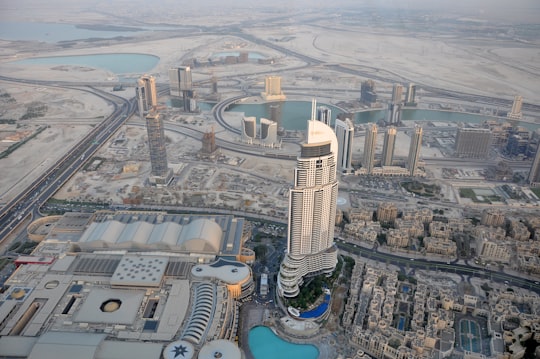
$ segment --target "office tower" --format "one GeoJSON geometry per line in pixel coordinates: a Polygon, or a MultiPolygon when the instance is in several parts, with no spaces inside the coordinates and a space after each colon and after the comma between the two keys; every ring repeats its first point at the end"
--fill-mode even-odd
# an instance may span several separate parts
{"type": "Polygon", "coordinates": [[[409,83],[406,94],[405,99],[405,106],[415,106],[417,105],[415,97],[416,95],[416,85],[412,83],[409,83]]]}
{"type": "Polygon", "coordinates": [[[480,128],[464,128],[460,126],[457,131],[455,148],[457,157],[472,158],[488,158],[491,146],[491,130],[480,128]]]}
{"type": "Polygon", "coordinates": [[[337,139],[331,128],[321,122],[312,119],[308,121],[307,140],[301,147],[301,152],[298,158],[294,176],[294,187],[290,190],[289,199],[289,211],[287,245],[287,252],[281,265],[278,280],[278,293],[285,297],[295,297],[299,292],[299,286],[303,284],[304,276],[333,272],[337,263],[337,250],[333,243],[338,189],[335,157],[338,148],[337,139]]]}
{"type": "Polygon", "coordinates": [[[399,84],[393,84],[392,98],[388,106],[388,110],[387,121],[390,124],[399,124],[401,121],[401,110],[403,105],[402,98],[403,90],[403,86],[399,84]]]}
{"type": "Polygon", "coordinates": [[[283,100],[287,99],[281,89],[281,76],[267,76],[265,79],[265,91],[261,95],[265,101],[277,101],[283,100]]]}
{"type": "Polygon", "coordinates": [[[192,90],[192,75],[191,70],[189,66],[182,66],[169,69],[168,73],[170,82],[170,95],[179,97],[183,95],[183,91],[192,90]]]}
{"type": "Polygon", "coordinates": [[[146,114],[152,110],[157,104],[157,94],[155,80],[153,76],[148,75],[144,75],[138,79],[136,89],[136,96],[138,103],[139,114],[142,120],[144,119],[146,114]]]}
{"type": "Polygon", "coordinates": [[[537,148],[536,152],[530,171],[528,179],[530,186],[535,187],[539,187],[540,185],[540,143],[537,148]]]}
{"type": "Polygon", "coordinates": [[[151,172],[150,183],[158,185],[166,185],[170,177],[170,170],[168,169],[165,137],[164,132],[163,120],[158,112],[153,111],[146,115],[146,121],[150,156],[151,168],[151,172]]]}
{"type": "Polygon", "coordinates": [[[278,144],[277,131],[277,123],[265,118],[261,118],[260,123],[260,138],[261,144],[265,147],[274,147],[278,144]]]}
{"type": "Polygon", "coordinates": [[[400,104],[402,103],[403,91],[403,86],[400,84],[394,84],[393,87],[392,94],[392,98],[391,103],[394,104],[400,104]]]}
{"type": "Polygon", "coordinates": [[[507,114],[507,117],[511,119],[518,119],[518,120],[522,118],[522,105],[523,101],[522,96],[518,96],[520,95],[514,97],[514,99],[511,111],[507,114]]]}
{"type": "Polygon", "coordinates": [[[202,139],[202,145],[201,149],[200,154],[203,158],[213,158],[217,152],[218,148],[215,141],[215,135],[213,127],[210,132],[205,132],[202,139]]]}
{"type": "Polygon", "coordinates": [[[345,120],[336,119],[335,126],[335,134],[338,142],[338,146],[337,165],[339,170],[343,172],[352,172],[353,169],[352,164],[352,151],[354,135],[354,126],[352,122],[349,118],[343,119],[345,120]]]}
{"type": "Polygon", "coordinates": [[[377,95],[375,89],[375,84],[373,80],[366,80],[361,83],[361,94],[360,101],[364,104],[370,107],[377,103],[377,95]]]}
{"type": "Polygon", "coordinates": [[[169,69],[170,91],[170,96],[183,97],[183,106],[185,112],[191,112],[197,107],[192,105],[191,101],[194,96],[191,70],[189,66],[182,66],[178,67],[169,69]]]}
{"type": "Polygon", "coordinates": [[[331,109],[325,106],[319,106],[318,108],[317,106],[316,119],[319,121],[324,123],[329,126],[331,126],[331,109]]]}
{"type": "Polygon", "coordinates": [[[366,174],[371,174],[374,166],[375,152],[376,146],[377,132],[377,128],[376,124],[371,124],[366,131],[365,141],[364,145],[364,149],[362,165],[366,170],[366,174]]]}
{"type": "Polygon", "coordinates": [[[416,171],[420,155],[421,146],[423,131],[422,127],[418,126],[415,126],[415,130],[411,137],[410,147],[409,152],[408,161],[407,163],[409,171],[410,176],[415,176],[416,171]]]}
{"type": "Polygon", "coordinates": [[[393,127],[389,127],[385,133],[383,146],[383,150],[381,162],[381,166],[392,166],[394,153],[395,149],[395,144],[397,132],[396,128],[392,126],[393,127]]]}
{"type": "Polygon", "coordinates": [[[242,133],[241,137],[243,141],[247,143],[252,144],[256,136],[256,117],[251,116],[253,117],[243,117],[242,122],[242,133]]]}
{"type": "Polygon", "coordinates": [[[281,124],[283,103],[279,102],[276,102],[269,104],[269,108],[270,120],[274,122],[279,126],[280,122],[281,124]]]}

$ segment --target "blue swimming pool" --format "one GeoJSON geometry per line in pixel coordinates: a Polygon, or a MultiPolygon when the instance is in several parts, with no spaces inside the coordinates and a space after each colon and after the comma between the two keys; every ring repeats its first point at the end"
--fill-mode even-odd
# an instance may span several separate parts
{"type": "Polygon", "coordinates": [[[303,312],[300,314],[300,318],[304,319],[317,318],[321,316],[327,311],[331,296],[327,294],[325,297],[324,302],[322,303],[317,307],[309,311],[303,312]]]}
{"type": "Polygon", "coordinates": [[[248,340],[249,348],[255,359],[272,359],[276,358],[285,359],[314,359],[318,358],[319,354],[318,348],[310,344],[296,344],[285,341],[276,335],[270,328],[263,326],[258,326],[251,329],[248,336],[248,340]]]}

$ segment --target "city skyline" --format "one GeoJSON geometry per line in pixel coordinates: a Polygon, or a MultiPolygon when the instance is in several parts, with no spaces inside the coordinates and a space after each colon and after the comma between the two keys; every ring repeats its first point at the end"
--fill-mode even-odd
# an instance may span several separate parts
{"type": "Polygon", "coordinates": [[[258,349],[283,358],[276,340],[300,344],[302,359],[373,358],[502,357],[517,352],[531,358],[538,343],[540,254],[539,188],[540,159],[535,26],[512,21],[522,5],[538,7],[536,3],[517,0],[511,9],[501,2],[461,1],[451,5],[438,1],[350,1],[255,5],[246,1],[136,4],[137,11],[127,12],[128,4],[114,1],[80,12],[81,3],[66,5],[60,0],[37,7],[34,0],[3,7],[3,16],[26,22],[25,30],[39,29],[39,36],[29,40],[2,39],[4,56],[0,65],[0,105],[2,109],[0,201],[0,356],[33,358],[73,356],[73,348],[82,347],[89,359],[121,354],[154,358],[265,357],[258,349]],[[275,336],[253,345],[258,329],[271,329],[275,336]],[[120,68],[88,62],[108,59],[120,68]],[[509,19],[492,21],[497,12],[509,19]],[[32,21],[47,18],[48,24],[32,21]]]}

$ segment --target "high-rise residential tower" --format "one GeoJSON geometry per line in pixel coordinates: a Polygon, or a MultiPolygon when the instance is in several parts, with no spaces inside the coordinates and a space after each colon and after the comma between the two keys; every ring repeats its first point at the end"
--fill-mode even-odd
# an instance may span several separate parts
{"type": "Polygon", "coordinates": [[[260,118],[260,142],[262,146],[269,147],[274,147],[278,144],[277,129],[277,123],[265,118],[260,118]]]}
{"type": "Polygon", "coordinates": [[[422,127],[418,126],[415,126],[414,132],[411,137],[407,166],[410,176],[415,176],[420,156],[421,147],[423,131],[422,127]]]}
{"type": "Polygon", "coordinates": [[[137,82],[136,91],[136,96],[138,103],[138,108],[141,119],[144,119],[146,114],[152,110],[157,104],[157,95],[155,79],[153,76],[148,75],[144,75],[139,78],[137,82]]]}
{"type": "Polygon", "coordinates": [[[337,159],[338,169],[343,172],[346,173],[352,172],[353,169],[352,164],[352,152],[354,136],[354,126],[352,122],[349,118],[345,118],[344,120],[336,119],[335,126],[335,132],[338,143],[338,152],[337,159]]]}
{"type": "Polygon", "coordinates": [[[247,143],[251,144],[256,137],[257,128],[256,121],[256,117],[252,116],[248,117],[243,117],[242,122],[241,136],[243,141],[247,143]]]}
{"type": "Polygon", "coordinates": [[[331,109],[325,106],[319,106],[318,108],[317,106],[316,119],[319,121],[324,123],[329,126],[331,125],[331,109]]]}
{"type": "Polygon", "coordinates": [[[265,81],[265,91],[261,95],[265,101],[279,101],[287,99],[281,89],[281,76],[266,76],[265,81]]]}
{"type": "Polygon", "coordinates": [[[405,106],[415,106],[417,105],[416,100],[416,85],[412,83],[409,83],[405,97],[405,106]]]}
{"type": "Polygon", "coordinates": [[[506,116],[510,119],[518,119],[518,120],[522,118],[522,105],[523,101],[522,96],[518,95],[514,97],[514,99],[511,111],[506,116]]]}
{"type": "Polygon", "coordinates": [[[377,137],[377,132],[378,132],[376,124],[371,124],[366,131],[362,164],[363,167],[366,168],[366,173],[371,174],[373,170],[375,158],[376,143],[377,137]]]}
{"type": "Polygon", "coordinates": [[[150,183],[157,185],[166,185],[170,178],[171,172],[168,167],[167,159],[166,146],[164,131],[163,120],[158,112],[152,111],[146,115],[146,122],[150,157],[151,167],[151,172],[150,183]]]}
{"type": "Polygon", "coordinates": [[[460,157],[469,158],[487,158],[490,152],[492,135],[490,129],[478,128],[464,128],[460,126],[457,131],[456,140],[456,155],[460,157]]]}
{"type": "Polygon", "coordinates": [[[528,180],[529,184],[533,187],[539,187],[540,185],[540,143],[537,148],[536,152],[530,171],[528,178],[528,180]]]}
{"type": "Polygon", "coordinates": [[[290,190],[287,244],[287,252],[281,265],[278,280],[278,293],[285,297],[296,297],[305,276],[323,273],[330,273],[334,270],[337,263],[337,250],[334,244],[334,231],[336,212],[338,188],[336,173],[336,154],[338,150],[337,138],[331,128],[323,123],[312,118],[308,123],[307,140],[301,147],[301,152],[297,160],[294,177],[294,187],[290,190]]]}
{"type": "Polygon", "coordinates": [[[395,149],[395,144],[397,132],[396,127],[390,126],[385,133],[383,147],[382,157],[381,162],[381,166],[392,166],[393,162],[393,158],[395,149]]]}
{"type": "Polygon", "coordinates": [[[191,70],[189,66],[182,66],[169,69],[170,93],[171,96],[182,97],[183,101],[183,105],[184,111],[188,112],[197,107],[192,105],[193,97],[193,90],[192,75],[191,70]]]}
{"type": "Polygon", "coordinates": [[[403,104],[403,99],[402,101],[403,93],[403,86],[400,84],[394,84],[392,92],[392,99],[388,105],[388,109],[387,122],[391,124],[396,124],[400,123],[401,119],[401,111],[403,104]]]}

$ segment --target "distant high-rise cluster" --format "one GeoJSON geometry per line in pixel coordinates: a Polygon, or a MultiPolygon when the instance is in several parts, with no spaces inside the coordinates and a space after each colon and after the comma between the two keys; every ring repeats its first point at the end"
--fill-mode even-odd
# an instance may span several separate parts
{"type": "Polygon", "coordinates": [[[265,101],[282,101],[286,99],[285,95],[281,89],[281,76],[267,76],[265,79],[265,91],[261,93],[261,95],[265,101]]]}
{"type": "Polygon", "coordinates": [[[388,104],[388,109],[386,121],[388,124],[395,125],[400,123],[401,121],[402,110],[404,106],[417,106],[416,97],[417,87],[414,83],[409,83],[405,93],[405,97],[403,99],[404,87],[400,84],[393,84],[391,101],[388,104]]]}
{"type": "Polygon", "coordinates": [[[197,108],[194,96],[191,68],[188,66],[182,66],[169,69],[170,95],[176,97],[181,97],[183,102],[183,107],[184,111],[188,112],[192,112],[197,108]]]}
{"type": "Polygon", "coordinates": [[[157,106],[157,95],[155,79],[153,76],[147,75],[143,75],[138,79],[136,89],[136,96],[138,104],[139,115],[143,120],[146,114],[148,113],[157,106]]]}
{"type": "Polygon", "coordinates": [[[366,131],[364,146],[364,150],[362,158],[362,168],[356,171],[357,174],[399,176],[415,176],[420,175],[418,169],[423,131],[421,127],[416,126],[412,135],[407,162],[405,164],[405,168],[394,165],[394,153],[396,145],[397,129],[392,126],[387,129],[384,136],[384,141],[380,166],[376,167],[376,159],[375,157],[378,129],[376,124],[368,124],[366,131]]]}
{"type": "Polygon", "coordinates": [[[377,103],[377,94],[375,90],[375,84],[373,80],[366,80],[361,83],[361,93],[360,100],[363,104],[368,106],[370,107],[374,107],[377,103]]]}
{"type": "Polygon", "coordinates": [[[350,173],[353,171],[352,162],[352,152],[354,136],[354,126],[352,122],[349,118],[345,118],[344,120],[336,119],[335,126],[335,133],[338,143],[338,152],[337,161],[338,167],[340,171],[346,173],[350,173]]]}
{"type": "Polygon", "coordinates": [[[522,118],[522,105],[523,101],[522,96],[518,95],[514,97],[514,99],[511,111],[506,116],[510,119],[514,119],[518,120],[522,118]]]}
{"type": "Polygon", "coordinates": [[[316,112],[316,120],[317,120],[324,123],[329,126],[331,126],[331,109],[325,106],[318,106],[316,112]]]}
{"type": "Polygon", "coordinates": [[[305,276],[322,273],[330,273],[334,270],[337,263],[337,251],[334,245],[334,230],[336,214],[338,187],[336,168],[336,154],[338,150],[337,138],[331,128],[323,123],[313,119],[308,121],[307,140],[302,146],[300,155],[297,160],[294,178],[294,187],[290,190],[289,201],[289,217],[287,241],[287,252],[281,265],[278,280],[278,288],[279,294],[285,297],[294,297],[298,295],[305,276]]]}
{"type": "Polygon", "coordinates": [[[492,135],[491,130],[482,128],[465,128],[461,126],[457,129],[456,142],[456,154],[458,157],[471,158],[487,158],[490,152],[492,135]]]}

